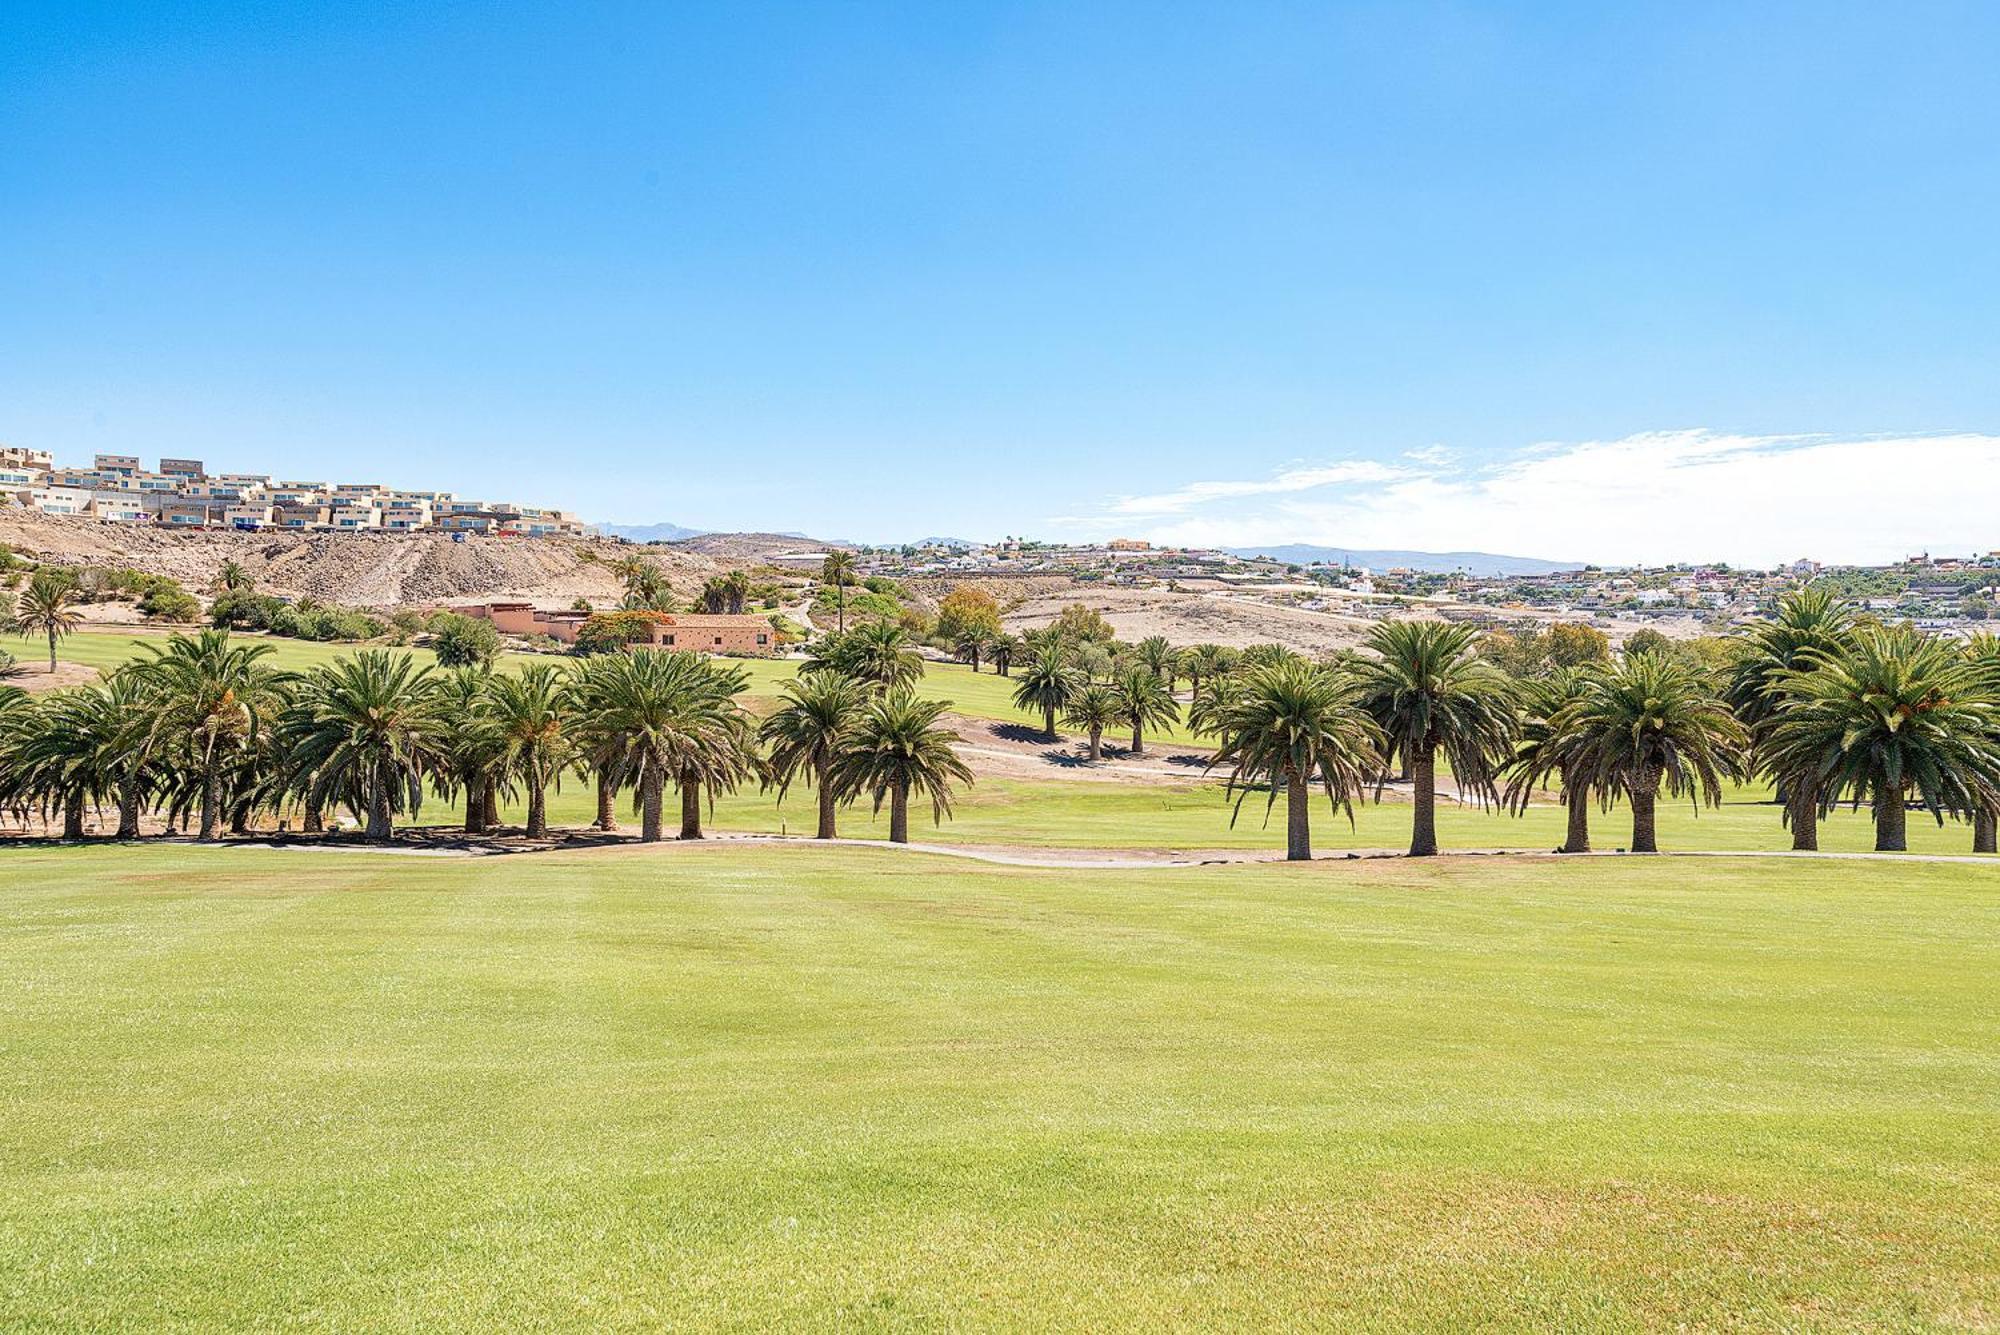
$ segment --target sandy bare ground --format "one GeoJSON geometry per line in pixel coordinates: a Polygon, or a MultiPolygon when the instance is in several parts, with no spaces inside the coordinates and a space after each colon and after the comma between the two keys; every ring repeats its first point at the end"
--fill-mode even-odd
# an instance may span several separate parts
{"type": "Polygon", "coordinates": [[[1120,639],[1136,641],[1158,634],[1179,645],[1214,643],[1238,648],[1260,643],[1277,643],[1312,655],[1358,644],[1372,622],[1359,617],[1317,612],[1263,602],[1243,594],[1162,589],[1141,589],[1078,585],[1073,588],[1038,594],[1009,609],[1003,621],[1014,632],[1049,625],[1070,604],[1080,603],[1104,616],[1120,639]]]}
{"type": "Polygon", "coordinates": [[[26,658],[19,661],[15,674],[0,679],[0,686],[12,686],[31,693],[38,693],[94,683],[99,680],[99,670],[86,665],[58,660],[55,673],[49,672],[46,658],[38,659],[26,658]]]}
{"type": "Polygon", "coordinates": [[[701,553],[659,547],[635,548],[602,540],[472,538],[454,543],[449,534],[188,532],[39,514],[14,508],[0,512],[0,542],[55,565],[127,566],[176,579],[195,592],[210,590],[227,560],[243,565],[260,589],[277,594],[366,607],[421,605],[464,599],[519,598],[558,608],[582,597],[602,606],[616,602],[623,590],[606,563],[638,551],[662,567],[678,593],[687,598],[724,565],[701,553]]]}
{"type": "Polygon", "coordinates": [[[1069,778],[1087,781],[1136,783],[1154,785],[1185,785],[1214,780],[1215,774],[1205,771],[1212,752],[1206,748],[1164,741],[1149,742],[1143,756],[1128,755],[1129,735],[1105,737],[1102,758],[1095,763],[1087,759],[1087,739],[1064,733],[1058,742],[1048,742],[1039,727],[946,713],[939,723],[959,733],[961,744],[956,748],[976,775],[1047,780],[1069,778]]]}

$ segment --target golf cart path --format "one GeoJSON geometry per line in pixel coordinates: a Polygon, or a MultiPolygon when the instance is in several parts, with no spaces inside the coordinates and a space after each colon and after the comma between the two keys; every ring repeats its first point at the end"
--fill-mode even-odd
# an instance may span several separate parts
{"type": "MultiPolygon", "coordinates": [[[[232,840],[204,846],[187,841],[187,847],[258,848],[425,857],[507,856],[524,853],[592,853],[609,850],[656,854],[690,854],[748,844],[799,849],[850,848],[953,858],[1006,867],[1065,870],[1135,870],[1285,862],[1283,849],[1045,848],[1000,845],[978,846],[930,843],[897,844],[871,839],[818,840],[806,836],[717,832],[698,840],[667,839],[649,846],[631,838],[607,837],[603,842],[582,845],[385,848],[356,843],[284,842],[232,840]]],[[[2000,867],[2000,856],[1846,851],[1802,852],[1787,850],[1672,850],[1654,854],[1633,854],[1611,850],[1569,855],[1542,850],[1479,848],[1446,850],[1435,856],[1439,859],[1494,858],[1555,860],[1700,858],[1871,861],[2000,867]]],[[[1406,853],[1395,848],[1341,849],[1315,853],[1315,863],[1408,858],[1406,853]]]]}

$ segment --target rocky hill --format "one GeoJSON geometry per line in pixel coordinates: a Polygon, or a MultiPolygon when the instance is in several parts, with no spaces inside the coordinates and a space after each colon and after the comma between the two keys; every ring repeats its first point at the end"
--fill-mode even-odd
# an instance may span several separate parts
{"type": "MultiPolygon", "coordinates": [[[[263,591],[358,606],[391,607],[488,598],[519,598],[560,606],[581,596],[603,604],[617,600],[621,586],[606,564],[636,549],[605,539],[508,539],[471,537],[456,543],[447,534],[180,532],[8,510],[0,513],[0,542],[35,558],[59,564],[128,567],[174,578],[196,591],[211,587],[225,562],[241,563],[263,591]]],[[[696,552],[658,546],[645,551],[684,596],[731,563],[696,552]]]]}

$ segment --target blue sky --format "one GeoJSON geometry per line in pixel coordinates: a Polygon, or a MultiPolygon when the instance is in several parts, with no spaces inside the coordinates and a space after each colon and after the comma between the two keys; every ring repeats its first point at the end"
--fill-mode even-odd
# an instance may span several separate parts
{"type": "Polygon", "coordinates": [[[1984,5],[470,5],[46,6],[19,0],[0,9],[0,440],[58,451],[195,454],[229,468],[427,485],[570,506],[591,519],[798,530],[871,539],[1004,533],[1487,549],[1590,559],[1853,557],[2000,545],[1989,496],[2000,473],[2000,100],[1991,95],[2000,6],[1984,5]]]}

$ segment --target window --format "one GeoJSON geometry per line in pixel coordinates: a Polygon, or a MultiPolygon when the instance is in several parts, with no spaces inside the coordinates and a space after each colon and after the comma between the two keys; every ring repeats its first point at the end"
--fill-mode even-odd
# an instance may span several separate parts
{"type": "Polygon", "coordinates": [[[675,636],[670,633],[665,635],[662,642],[669,647],[675,645],[675,636]]]}
{"type": "Polygon", "coordinates": [[[756,643],[761,646],[768,644],[768,635],[759,633],[756,637],[756,643]]]}
{"type": "Polygon", "coordinates": [[[714,644],[719,647],[723,645],[723,637],[719,636],[714,637],[714,644]]]}

